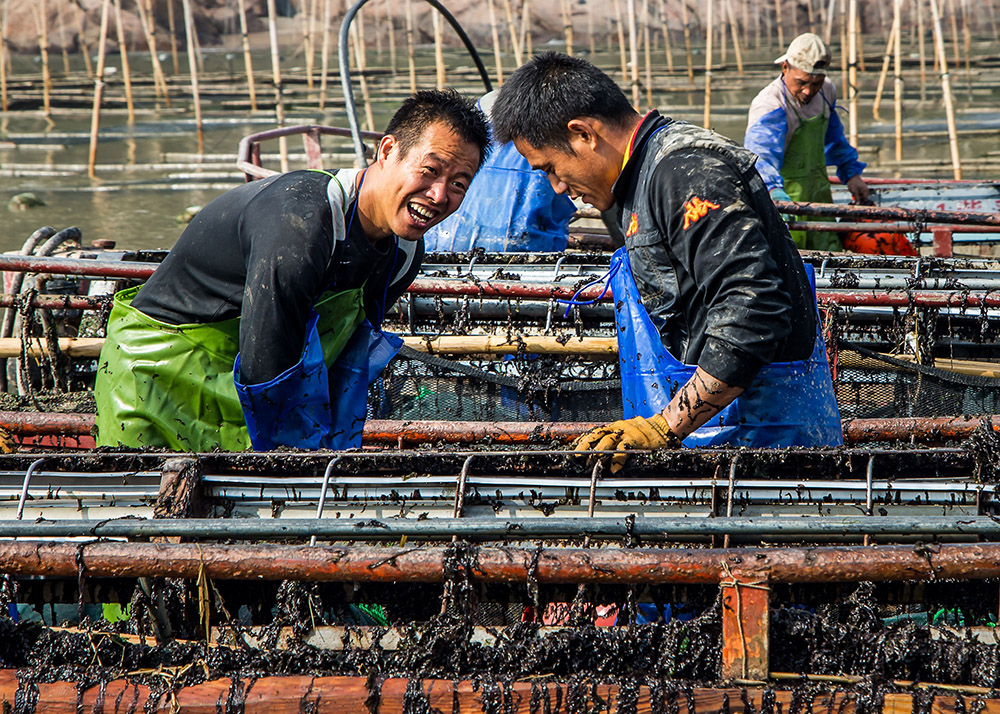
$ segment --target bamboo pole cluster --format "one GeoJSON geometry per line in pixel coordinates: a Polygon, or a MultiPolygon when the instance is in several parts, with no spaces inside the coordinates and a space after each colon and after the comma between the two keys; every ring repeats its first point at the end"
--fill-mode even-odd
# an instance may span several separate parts
{"type": "MultiPolygon", "coordinates": [[[[920,99],[927,100],[928,74],[936,73],[942,96],[954,177],[962,177],[952,76],[964,66],[965,84],[971,100],[973,79],[973,36],[997,38],[997,0],[983,0],[973,8],[967,0],[895,0],[885,3],[850,0],[775,0],[761,4],[745,0],[611,0],[607,14],[592,0],[550,0],[543,6],[528,0],[487,0],[480,30],[487,33],[498,85],[533,53],[533,17],[542,12],[557,16],[566,53],[598,52],[600,35],[607,35],[606,50],[618,59],[626,91],[638,112],[655,105],[654,77],[673,76],[681,54],[688,87],[695,91],[695,52],[704,50],[703,123],[712,126],[713,83],[723,69],[731,77],[730,55],[739,78],[747,76],[746,51],[778,55],[792,36],[808,30],[823,33],[841,67],[840,92],[848,111],[848,135],[857,144],[866,65],[865,39],[884,38],[884,51],[872,104],[872,114],[877,122],[891,67],[893,73],[894,157],[902,162],[902,124],[904,93],[904,59],[909,53],[918,58],[920,99]],[[929,35],[933,45],[928,59],[926,43],[929,35]]],[[[361,88],[367,129],[375,131],[370,57],[373,47],[381,73],[387,48],[390,75],[399,75],[397,44],[405,49],[410,92],[417,90],[417,28],[428,28],[433,45],[434,83],[441,88],[450,82],[444,56],[445,32],[439,13],[411,0],[398,5],[386,0],[373,0],[357,15],[350,34],[352,73],[361,88]]],[[[141,26],[157,100],[171,107],[171,87],[162,63],[152,0],[102,0],[96,71],[91,65],[82,13],[76,29],[94,91],[89,173],[94,176],[102,97],[108,82],[107,37],[114,21],[129,124],[134,122],[133,76],[138,68],[128,57],[123,12],[134,11],[141,26]]],[[[299,23],[308,97],[325,109],[337,19],[350,7],[350,0],[291,0],[299,23]]],[[[198,77],[203,67],[191,0],[168,0],[165,4],[174,76],[180,74],[178,36],[185,40],[192,107],[201,153],[205,149],[198,77]],[[179,1],[182,26],[178,32],[175,7],[179,1]]],[[[51,116],[52,71],[50,46],[53,28],[58,28],[65,75],[70,74],[66,19],[50,0],[39,0],[29,6],[38,35],[43,115],[51,116]]],[[[285,98],[274,0],[267,0],[267,17],[276,125],[285,125],[285,98]]],[[[258,111],[258,84],[253,65],[246,0],[232,0],[237,10],[246,89],[251,111],[258,111]]],[[[8,111],[11,74],[9,39],[11,0],[0,0],[0,109],[8,111]]],[[[282,140],[282,169],[287,170],[287,148],[282,140]]],[[[680,86],[667,79],[667,88],[680,86]]]]}

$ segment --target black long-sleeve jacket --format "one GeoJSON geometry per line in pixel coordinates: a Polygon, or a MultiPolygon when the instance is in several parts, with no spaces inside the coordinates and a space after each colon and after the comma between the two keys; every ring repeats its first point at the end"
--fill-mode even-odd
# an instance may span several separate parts
{"type": "Polygon", "coordinates": [[[811,354],[816,334],[817,318],[814,298],[802,260],[755,167],[756,156],[713,132],[652,113],[644,118],[634,137],[633,150],[613,188],[632,269],[643,304],[669,353],[686,364],[695,364],[724,383],[747,388],[764,364],[805,359],[811,354]]]}
{"type": "Polygon", "coordinates": [[[392,236],[373,244],[364,234],[360,220],[351,220],[354,204],[349,204],[343,219],[348,225],[345,239],[334,246],[331,207],[327,192],[331,176],[316,171],[296,171],[244,184],[213,200],[192,220],[162,264],[133,300],[133,307],[168,324],[212,323],[240,316],[241,381],[254,385],[271,380],[300,360],[310,310],[318,297],[327,290],[344,290],[364,286],[364,306],[369,320],[377,325],[385,309],[398,299],[415,277],[423,257],[423,240],[414,245],[396,247],[392,236]]]}

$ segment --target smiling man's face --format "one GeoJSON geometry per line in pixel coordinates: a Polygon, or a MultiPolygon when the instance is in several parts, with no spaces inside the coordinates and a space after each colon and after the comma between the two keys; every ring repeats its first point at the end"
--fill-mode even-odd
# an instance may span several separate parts
{"type": "Polygon", "coordinates": [[[378,160],[383,166],[382,183],[376,200],[379,227],[407,240],[419,240],[430,227],[442,221],[460,206],[479,164],[479,149],[475,144],[465,141],[445,122],[437,121],[428,126],[420,140],[401,156],[399,142],[391,135],[385,137],[379,145],[378,160]]]}

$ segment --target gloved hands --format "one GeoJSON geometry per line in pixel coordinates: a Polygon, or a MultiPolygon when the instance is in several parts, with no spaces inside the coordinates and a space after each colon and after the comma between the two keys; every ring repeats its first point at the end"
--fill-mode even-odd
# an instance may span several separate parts
{"type": "Polygon", "coordinates": [[[579,452],[588,451],[618,451],[612,458],[610,471],[613,475],[622,469],[628,457],[626,450],[637,449],[678,448],[681,444],[680,438],[671,430],[662,414],[658,413],[649,419],[639,416],[626,420],[621,420],[596,428],[585,434],[576,442],[575,450],[579,452]]]}

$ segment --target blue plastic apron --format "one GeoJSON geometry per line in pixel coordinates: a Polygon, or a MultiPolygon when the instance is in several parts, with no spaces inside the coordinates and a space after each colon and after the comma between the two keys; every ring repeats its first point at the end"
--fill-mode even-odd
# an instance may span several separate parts
{"type": "MultiPolygon", "coordinates": [[[[331,365],[325,358],[321,335],[320,314],[314,309],[307,325],[305,346],[300,361],[270,381],[259,384],[243,384],[240,379],[240,354],[235,358],[234,381],[254,450],[262,451],[284,446],[306,449],[343,449],[360,447],[367,410],[367,390],[404,344],[400,337],[373,327],[367,317],[360,323],[331,365]]],[[[386,295],[395,270],[395,261],[387,276],[378,324],[384,315],[386,295]]],[[[356,202],[346,230],[349,234],[357,209],[356,202]]],[[[392,253],[394,262],[398,251],[398,237],[392,253]]]]}
{"type": "MultiPolygon", "coordinates": [[[[818,328],[813,354],[805,361],[773,363],[762,368],[748,389],[732,403],[682,442],[687,447],[711,446],[724,444],[749,447],[836,446],[843,443],[839,412],[834,393],[822,335],[818,328]]],[[[615,302],[624,417],[649,417],[665,408],[679,389],[695,372],[696,366],[684,364],[672,356],[664,346],[642,303],[630,266],[627,248],[617,250],[611,261],[610,280],[615,302]]],[[[806,266],[812,284],[811,266],[806,266]]]]}

